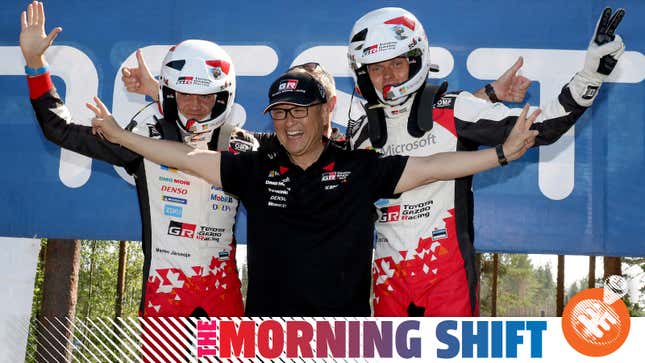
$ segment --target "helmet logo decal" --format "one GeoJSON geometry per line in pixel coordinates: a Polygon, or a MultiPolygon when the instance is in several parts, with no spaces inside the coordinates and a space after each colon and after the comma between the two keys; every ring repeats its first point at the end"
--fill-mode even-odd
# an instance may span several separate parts
{"type": "Polygon", "coordinates": [[[176,83],[178,85],[191,85],[202,86],[206,87],[210,86],[211,80],[203,78],[191,76],[179,76],[176,83]]]}
{"type": "Polygon", "coordinates": [[[385,24],[402,25],[414,31],[416,25],[414,21],[414,20],[411,19],[405,16],[402,16],[388,20],[384,22],[385,24]]]}
{"type": "Polygon", "coordinates": [[[417,44],[418,42],[416,38],[413,38],[409,45],[408,44],[409,49],[410,49],[414,48],[417,44]]]}
{"type": "Polygon", "coordinates": [[[222,72],[227,75],[229,74],[230,66],[231,65],[227,62],[222,60],[206,60],[205,62],[208,66],[212,68],[213,75],[215,79],[219,79],[222,75],[222,72]]]}
{"type": "Polygon", "coordinates": [[[403,40],[408,38],[408,36],[404,35],[405,33],[405,29],[400,25],[396,25],[391,28],[395,35],[395,38],[399,40],[403,40]]]}
{"type": "Polygon", "coordinates": [[[378,52],[380,52],[390,50],[395,50],[396,48],[397,42],[392,41],[394,42],[388,42],[375,44],[363,49],[363,56],[374,54],[378,52]]]}

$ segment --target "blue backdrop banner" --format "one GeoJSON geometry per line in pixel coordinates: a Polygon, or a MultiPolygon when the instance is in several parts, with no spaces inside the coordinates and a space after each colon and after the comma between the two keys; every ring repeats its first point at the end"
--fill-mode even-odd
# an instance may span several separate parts
{"type": "MultiPolygon", "coordinates": [[[[47,30],[60,25],[64,29],[47,55],[56,85],[74,115],[89,124],[90,113],[83,105],[95,94],[102,98],[123,125],[147,102],[143,96],[127,94],[120,79],[120,68],[136,64],[134,52],[141,47],[153,72],[158,74],[160,62],[169,46],[187,38],[210,39],[220,44],[232,55],[237,71],[236,113],[246,129],[270,131],[272,122],[261,114],[270,82],[290,65],[316,59],[334,74],[339,91],[339,105],[334,117],[337,127],[345,128],[353,85],[346,62],[346,46],[352,23],[365,12],[384,6],[402,6],[418,15],[430,38],[432,62],[439,64],[442,71],[432,77],[448,80],[451,90],[475,90],[499,76],[520,54],[525,58],[523,74],[534,81],[525,100],[533,105],[546,104],[583,64],[585,50],[604,2],[593,0],[546,1],[462,0],[455,1],[353,2],[330,0],[324,2],[278,1],[215,2],[187,0],[136,1],[123,4],[106,1],[54,0],[46,2],[47,30]]],[[[476,246],[482,251],[645,256],[644,188],[640,185],[645,179],[645,21],[645,1],[625,0],[620,4],[628,13],[618,29],[628,49],[602,90],[594,105],[562,139],[554,145],[530,150],[525,157],[506,168],[490,171],[474,177],[476,246]]],[[[29,100],[18,41],[20,12],[26,7],[27,1],[3,1],[0,6],[0,106],[2,177],[0,183],[0,236],[111,239],[140,240],[141,226],[135,189],[124,171],[64,150],[45,140],[35,119],[29,100]]],[[[243,214],[238,227],[238,240],[245,242],[245,225],[243,214]]]]}

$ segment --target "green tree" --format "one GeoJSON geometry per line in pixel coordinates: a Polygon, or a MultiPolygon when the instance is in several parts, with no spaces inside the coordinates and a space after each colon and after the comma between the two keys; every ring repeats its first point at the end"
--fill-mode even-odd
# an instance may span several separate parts
{"type": "MultiPolygon", "coordinates": [[[[499,254],[497,311],[499,316],[555,316],[555,282],[550,265],[542,266],[535,268],[526,254],[499,254]]],[[[493,263],[493,254],[482,253],[480,263],[480,312],[482,316],[491,316],[491,294],[493,263]]]]}
{"type": "MultiPolygon", "coordinates": [[[[97,241],[91,240],[82,242],[81,259],[81,269],[79,279],[78,301],[79,311],[78,318],[99,317],[114,317],[114,304],[116,296],[116,292],[118,265],[118,241],[97,241]]],[[[143,256],[140,243],[130,242],[128,248],[125,287],[123,302],[123,317],[137,317],[139,305],[141,295],[143,256]]]]}

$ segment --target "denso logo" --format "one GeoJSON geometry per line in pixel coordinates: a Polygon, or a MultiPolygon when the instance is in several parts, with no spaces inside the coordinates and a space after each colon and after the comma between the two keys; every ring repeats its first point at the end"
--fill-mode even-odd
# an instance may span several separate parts
{"type": "Polygon", "coordinates": [[[161,190],[163,192],[168,192],[180,195],[187,195],[188,193],[188,189],[172,186],[162,185],[161,190]]]}
{"type": "Polygon", "coordinates": [[[191,224],[174,221],[171,220],[169,226],[168,230],[168,234],[170,235],[187,238],[194,238],[195,234],[196,226],[195,224],[191,224]]]}

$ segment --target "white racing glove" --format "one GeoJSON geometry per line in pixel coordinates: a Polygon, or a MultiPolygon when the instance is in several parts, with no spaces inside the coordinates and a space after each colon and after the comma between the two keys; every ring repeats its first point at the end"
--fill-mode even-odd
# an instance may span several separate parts
{"type": "Polygon", "coordinates": [[[608,7],[603,10],[601,17],[597,23],[595,31],[588,48],[583,69],[575,75],[569,83],[569,88],[574,99],[580,106],[589,107],[593,102],[601,85],[612,71],[616,65],[625,48],[621,36],[613,34],[617,27],[625,15],[624,9],[619,9],[612,15],[612,9],[608,7]]]}
{"type": "Polygon", "coordinates": [[[236,154],[241,152],[256,151],[259,147],[259,143],[255,137],[249,132],[239,128],[235,128],[231,134],[229,142],[229,151],[230,151],[236,154]]]}

